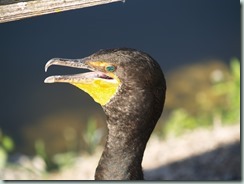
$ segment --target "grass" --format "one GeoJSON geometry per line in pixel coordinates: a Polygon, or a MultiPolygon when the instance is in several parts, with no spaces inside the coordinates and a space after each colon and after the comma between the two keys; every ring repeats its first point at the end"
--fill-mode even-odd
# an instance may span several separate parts
{"type": "Polygon", "coordinates": [[[0,128],[0,169],[4,168],[5,164],[6,165],[8,157],[8,155],[14,148],[14,143],[12,139],[8,136],[4,134],[1,130],[0,128]]]}
{"type": "Polygon", "coordinates": [[[217,124],[223,124],[223,125],[236,123],[240,123],[240,64],[239,59],[233,58],[230,63],[230,67],[229,74],[224,78],[222,70],[217,70],[212,73],[211,80],[211,84],[209,88],[204,91],[197,94],[199,100],[196,100],[198,104],[197,103],[198,113],[193,114],[185,109],[177,108],[171,112],[165,124],[163,132],[163,136],[177,136],[197,128],[211,127],[217,124]],[[215,102],[218,101],[218,103],[215,102]]]}

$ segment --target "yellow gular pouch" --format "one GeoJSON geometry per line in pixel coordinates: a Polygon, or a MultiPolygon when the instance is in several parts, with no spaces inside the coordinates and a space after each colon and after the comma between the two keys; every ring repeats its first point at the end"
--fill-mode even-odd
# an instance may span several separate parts
{"type": "Polygon", "coordinates": [[[96,78],[91,81],[87,82],[75,83],[70,83],[73,85],[84,91],[90,95],[94,100],[95,101],[100,104],[103,105],[107,104],[110,100],[116,93],[118,88],[119,88],[120,82],[117,80],[106,80],[98,78],[96,78]]]}

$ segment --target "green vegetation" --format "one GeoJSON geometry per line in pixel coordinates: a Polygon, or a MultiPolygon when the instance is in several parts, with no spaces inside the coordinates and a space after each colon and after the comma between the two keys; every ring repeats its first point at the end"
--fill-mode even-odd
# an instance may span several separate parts
{"type": "Polygon", "coordinates": [[[59,168],[58,164],[53,161],[53,159],[48,156],[46,152],[45,144],[43,140],[40,139],[35,142],[35,146],[36,154],[41,158],[42,158],[45,163],[46,169],[45,167],[46,171],[58,170],[57,169],[59,168]]]}
{"type": "MultiPolygon", "coordinates": [[[[35,149],[36,153],[45,163],[46,168],[45,169],[47,172],[59,170],[70,165],[74,163],[76,155],[77,156],[78,156],[80,149],[77,149],[77,147],[79,140],[78,134],[76,130],[70,127],[66,128],[63,135],[66,146],[66,151],[62,153],[51,154],[51,155],[47,153],[45,142],[41,139],[36,140],[35,143],[35,149]]],[[[100,143],[103,136],[103,132],[101,128],[98,128],[98,124],[96,119],[92,118],[90,118],[87,122],[85,128],[82,130],[81,135],[82,141],[79,141],[82,143],[80,148],[89,154],[93,154],[98,144],[100,143]]]]}
{"type": "Polygon", "coordinates": [[[178,108],[172,111],[169,116],[165,124],[164,131],[164,136],[173,135],[179,135],[188,131],[190,131],[196,128],[205,127],[210,127],[215,126],[221,124],[226,125],[224,124],[240,123],[240,62],[235,58],[231,60],[229,73],[225,74],[224,75],[224,71],[219,70],[215,70],[211,73],[210,78],[210,86],[202,91],[194,92],[198,90],[193,91],[191,98],[193,98],[188,100],[188,103],[195,103],[195,108],[197,108],[197,112],[192,111],[189,109],[178,108]]]}
{"type": "Polygon", "coordinates": [[[0,169],[4,167],[6,163],[8,158],[8,154],[14,149],[14,143],[12,139],[8,136],[4,134],[1,130],[0,128],[0,169]]]}
{"type": "Polygon", "coordinates": [[[218,107],[220,115],[221,115],[223,122],[224,123],[229,123],[227,124],[238,122],[240,121],[240,63],[238,59],[235,58],[231,60],[230,67],[230,71],[231,75],[229,80],[223,81],[214,85],[213,90],[215,91],[216,95],[221,95],[226,97],[226,106],[222,107],[218,107]]]}

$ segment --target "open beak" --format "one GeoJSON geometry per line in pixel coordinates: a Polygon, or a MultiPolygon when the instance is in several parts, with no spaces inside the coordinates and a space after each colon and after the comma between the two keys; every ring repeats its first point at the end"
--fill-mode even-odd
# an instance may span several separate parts
{"type": "Polygon", "coordinates": [[[57,82],[70,83],[84,83],[93,81],[96,78],[111,80],[114,79],[104,73],[99,71],[97,71],[92,67],[89,64],[90,58],[86,57],[87,58],[79,59],[70,59],[58,58],[54,58],[48,61],[45,66],[45,72],[47,72],[48,68],[52,65],[64,66],[69,67],[85,69],[88,69],[92,71],[93,72],[89,72],[72,75],[59,75],[47,77],[44,81],[44,83],[53,83],[57,82]]]}
{"type": "Polygon", "coordinates": [[[95,101],[102,105],[107,104],[110,100],[116,93],[120,85],[120,81],[115,74],[103,71],[101,68],[102,67],[101,62],[93,61],[88,57],[82,59],[69,59],[55,58],[48,61],[45,66],[45,72],[52,65],[64,66],[76,68],[87,69],[91,70],[90,72],[82,73],[71,75],[58,75],[47,77],[44,81],[44,83],[57,83],[55,82],[69,83],[88,93],[95,101]]]}

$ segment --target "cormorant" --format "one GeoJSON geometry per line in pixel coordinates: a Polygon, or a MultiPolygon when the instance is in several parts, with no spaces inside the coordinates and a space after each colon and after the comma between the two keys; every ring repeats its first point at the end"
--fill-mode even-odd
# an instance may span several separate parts
{"type": "Polygon", "coordinates": [[[52,65],[58,65],[79,68],[85,68],[91,70],[91,72],[73,75],[53,76],[46,78],[44,82],[49,83],[60,82],[69,83],[76,86],[90,95],[95,101],[101,105],[106,115],[106,121],[108,129],[108,133],[105,147],[96,170],[95,177],[96,180],[143,180],[143,174],[141,164],[145,148],[149,138],[162,112],[165,100],[166,84],[163,73],[159,65],[152,57],[145,53],[134,49],[123,48],[113,49],[101,50],[83,59],[69,59],[55,58],[48,61],[45,67],[45,72],[52,65]]]}

